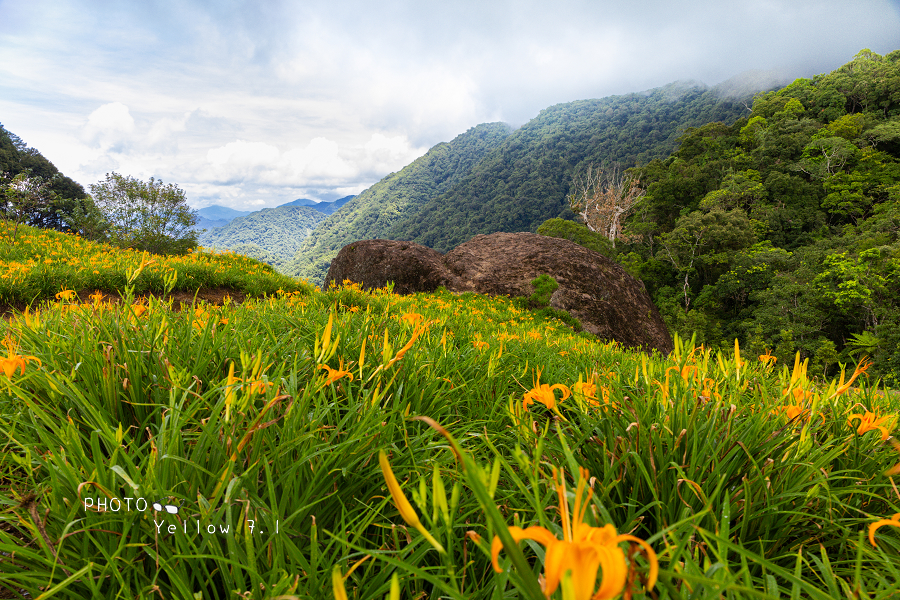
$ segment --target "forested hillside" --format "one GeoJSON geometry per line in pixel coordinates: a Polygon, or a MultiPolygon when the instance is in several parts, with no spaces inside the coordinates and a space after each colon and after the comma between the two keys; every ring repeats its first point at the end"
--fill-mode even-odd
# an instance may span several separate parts
{"type": "Polygon", "coordinates": [[[293,206],[287,205],[257,211],[245,216],[235,218],[226,226],[210,230],[198,236],[198,240],[203,247],[232,250],[267,263],[284,272],[288,264],[307,236],[326,218],[325,214],[307,206],[293,206]]]}
{"type": "MultiPolygon", "coordinates": [[[[883,57],[864,49],[849,63],[830,73],[796,81],[779,91],[758,96],[752,106],[753,112],[726,123],[712,123],[686,132],[676,153],[632,171],[648,193],[629,220],[615,248],[599,235],[592,240],[642,278],[672,329],[684,333],[697,332],[701,343],[730,344],[737,337],[753,356],[771,350],[781,364],[792,361],[797,350],[820,370],[865,354],[874,358],[877,370],[896,385],[900,376],[900,49],[883,57]]],[[[592,237],[556,220],[542,227],[542,234],[592,237]]]]}
{"type": "Polygon", "coordinates": [[[318,283],[323,280],[331,260],[344,245],[362,239],[385,238],[391,227],[412,212],[420,205],[448,190],[470,171],[473,166],[510,134],[510,127],[502,123],[481,124],[454,138],[451,142],[436,145],[423,156],[396,173],[392,173],[354,198],[337,213],[328,217],[305,241],[286,271],[289,275],[301,276],[318,283]]]}
{"type": "MultiPolygon", "coordinates": [[[[42,188],[41,184],[47,184],[40,197],[35,199],[34,208],[24,221],[28,225],[45,228],[63,229],[67,225],[66,216],[71,214],[78,204],[77,200],[87,197],[81,185],[60,173],[58,169],[36,149],[28,147],[22,139],[7,130],[0,123],[0,184],[9,183],[18,176],[30,178],[35,184],[32,189],[42,188]]],[[[3,202],[0,206],[0,212],[6,208],[3,202]]]]}
{"type": "Polygon", "coordinates": [[[714,121],[732,121],[745,112],[752,96],[727,93],[735,88],[737,82],[729,82],[721,88],[709,88],[697,82],[677,82],[647,92],[560,104],[546,109],[508,138],[449,191],[431,200],[391,228],[385,237],[415,241],[444,252],[480,233],[503,231],[534,231],[545,220],[552,217],[572,217],[566,200],[574,175],[586,169],[586,165],[608,165],[614,163],[627,167],[666,156],[674,150],[678,136],[687,128],[714,121]]]}
{"type": "Polygon", "coordinates": [[[711,89],[698,82],[677,82],[647,92],[562,104],[546,109],[516,132],[501,123],[479,125],[446,144],[440,144],[400,172],[393,174],[362,193],[337,216],[329,218],[307,239],[287,272],[317,282],[323,279],[331,259],[346,244],[359,239],[380,238],[416,241],[444,252],[477,234],[501,231],[533,231],[546,219],[557,216],[574,217],[566,203],[573,176],[588,164],[618,163],[629,166],[667,155],[675,148],[677,137],[688,127],[718,120],[730,121],[749,111],[752,94],[746,91],[761,82],[738,78],[711,89]]]}

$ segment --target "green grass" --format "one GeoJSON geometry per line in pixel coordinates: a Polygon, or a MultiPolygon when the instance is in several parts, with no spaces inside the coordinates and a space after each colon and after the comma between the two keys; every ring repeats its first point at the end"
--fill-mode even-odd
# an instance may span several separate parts
{"type": "Polygon", "coordinates": [[[671,356],[645,355],[575,334],[562,323],[522,310],[511,299],[443,293],[402,297],[382,291],[367,294],[352,286],[319,291],[284,291],[242,303],[175,311],[164,301],[84,304],[73,298],[0,323],[0,337],[25,368],[0,377],[0,587],[15,598],[24,590],[33,598],[332,598],[332,577],[337,571],[351,599],[385,598],[396,575],[402,598],[539,598],[545,548],[537,543],[508,544],[498,557],[504,573],[491,569],[489,542],[509,525],[539,525],[561,536],[552,469],[565,469],[571,505],[579,466],[594,478],[586,520],[646,540],[659,556],[659,581],[649,595],[639,589],[650,563],[640,554],[631,560],[637,598],[888,598],[899,583],[900,529],[879,528],[875,548],[867,539],[869,524],[900,511],[900,494],[885,471],[900,462],[900,454],[875,430],[859,434],[847,416],[869,409],[895,425],[900,402],[862,374],[845,393],[837,394],[839,382],[817,381],[800,364],[767,368],[755,358],[712,352],[679,339],[671,356]],[[378,464],[382,450],[423,525],[447,551],[441,554],[400,515],[378,464]],[[573,392],[551,409],[536,401],[523,411],[524,395],[540,384],[563,384],[573,392]],[[108,510],[110,497],[181,505],[177,516],[147,510],[108,510]],[[806,412],[790,422],[781,407],[799,402],[806,412]],[[445,427],[446,437],[419,416],[445,427]],[[328,384],[325,377],[340,370],[345,374],[328,384]],[[106,497],[107,511],[94,509],[106,497]]]}
{"type": "Polygon", "coordinates": [[[168,291],[193,293],[201,289],[225,288],[252,296],[272,295],[278,290],[295,291],[312,287],[275,272],[269,265],[232,253],[211,253],[197,250],[184,256],[152,256],[86,240],[70,234],[21,226],[16,239],[12,239],[12,226],[0,221],[0,310],[37,304],[66,289],[88,293],[96,291],[124,295],[129,275],[135,272],[145,259],[150,261],[131,284],[136,294],[159,294],[168,291]]]}

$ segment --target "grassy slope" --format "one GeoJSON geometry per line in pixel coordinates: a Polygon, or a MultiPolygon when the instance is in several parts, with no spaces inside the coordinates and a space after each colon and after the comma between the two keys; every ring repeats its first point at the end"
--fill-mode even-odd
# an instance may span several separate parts
{"type": "MultiPolygon", "coordinates": [[[[865,540],[869,524],[900,510],[900,498],[883,472],[900,458],[876,430],[859,433],[847,415],[871,409],[893,428],[900,404],[866,383],[841,395],[835,382],[816,382],[800,364],[782,369],[677,342],[673,355],[649,357],[576,335],[560,324],[519,311],[509,299],[445,293],[400,297],[383,292],[368,294],[353,288],[279,294],[268,299],[178,313],[153,300],[144,310],[104,304],[84,307],[72,302],[43,311],[40,318],[0,322],[0,335],[23,368],[0,374],[0,521],[0,553],[15,553],[16,560],[0,560],[0,587],[37,594],[52,585],[57,598],[178,597],[230,598],[237,592],[252,597],[329,598],[333,566],[343,574],[365,555],[372,555],[344,581],[351,598],[385,598],[392,574],[398,575],[403,597],[495,598],[530,580],[492,573],[488,549],[466,533],[472,530],[487,542],[504,524],[541,525],[560,535],[551,468],[565,468],[572,488],[578,465],[595,477],[587,519],[645,539],[659,556],[660,574],[654,597],[842,597],[853,590],[868,598],[887,598],[899,583],[900,532],[887,526],[877,532],[878,549],[865,540]],[[392,503],[377,461],[382,449],[427,530],[448,550],[440,555],[404,519],[392,503]],[[137,510],[98,511],[83,504],[110,498],[139,498],[182,506],[177,516],[137,510]],[[470,466],[463,472],[445,440],[417,416],[433,418],[457,438],[470,466]],[[526,393],[539,386],[556,399],[554,412],[535,401],[525,410],[526,393]],[[216,528],[215,534],[193,532],[195,523],[216,528]],[[791,422],[785,408],[794,405],[804,411],[791,422]]],[[[638,581],[648,573],[646,560],[630,559],[638,581]]],[[[543,569],[541,556],[523,545],[537,572],[543,569]]],[[[510,570],[510,547],[499,555],[502,567],[510,570]]]]}
{"type": "MultiPolygon", "coordinates": [[[[86,240],[70,234],[21,226],[16,238],[12,239],[12,227],[0,221],[0,311],[13,306],[20,308],[53,297],[62,290],[115,293],[123,293],[130,275],[138,270],[146,255],[86,240]]],[[[162,293],[166,287],[165,278],[177,274],[171,290],[191,293],[212,288],[225,288],[253,296],[273,293],[280,288],[290,291],[300,289],[301,283],[277,273],[269,266],[243,256],[227,253],[220,254],[195,252],[184,256],[146,256],[151,261],[132,282],[136,293],[162,293]]]]}

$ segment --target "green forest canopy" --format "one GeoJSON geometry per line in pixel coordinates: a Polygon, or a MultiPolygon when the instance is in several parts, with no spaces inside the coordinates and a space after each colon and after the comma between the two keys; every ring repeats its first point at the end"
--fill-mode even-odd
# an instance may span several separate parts
{"type": "MultiPolygon", "coordinates": [[[[684,333],[696,331],[701,342],[717,345],[740,339],[756,354],[771,348],[781,363],[792,362],[796,350],[823,369],[865,354],[874,358],[877,369],[895,386],[900,379],[900,49],[884,56],[863,49],[851,62],[828,74],[797,80],[779,91],[758,95],[751,113],[727,124],[718,122],[691,129],[680,138],[677,152],[632,170],[648,193],[623,230],[629,235],[612,248],[602,236],[587,236],[643,280],[671,329],[684,333]]],[[[542,233],[563,237],[586,236],[559,220],[543,224],[542,233]]]]}

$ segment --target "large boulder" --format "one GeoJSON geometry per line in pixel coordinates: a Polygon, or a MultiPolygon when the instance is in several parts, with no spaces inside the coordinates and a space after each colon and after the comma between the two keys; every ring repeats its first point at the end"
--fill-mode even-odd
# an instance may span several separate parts
{"type": "Polygon", "coordinates": [[[435,291],[440,285],[448,288],[447,272],[442,263],[442,255],[433,249],[411,242],[402,242],[387,240],[363,240],[346,245],[332,261],[325,282],[326,287],[333,281],[337,286],[347,279],[367,289],[381,288],[391,280],[394,284],[393,292],[400,294],[435,291]]]}
{"type": "Polygon", "coordinates": [[[580,321],[585,330],[603,339],[615,340],[628,347],[669,352],[673,349],[672,340],[664,323],[641,281],[631,276],[619,265],[600,254],[567,240],[528,233],[496,233],[488,235],[478,235],[444,255],[415,243],[374,240],[353,243],[342,249],[331,265],[326,281],[340,283],[346,279],[362,284],[366,288],[382,287],[388,281],[394,281],[396,293],[431,292],[441,285],[454,292],[473,292],[493,295],[530,296],[534,291],[530,282],[543,273],[553,277],[560,285],[549,301],[552,307],[567,311],[580,321]]]}
{"type": "Polygon", "coordinates": [[[551,307],[567,311],[580,321],[585,330],[601,338],[615,340],[626,346],[670,352],[673,348],[672,340],[664,323],[642,282],[629,274],[619,265],[601,254],[567,240],[528,233],[496,233],[488,235],[478,235],[447,253],[443,258],[444,264],[457,279],[456,290],[496,295],[530,296],[534,291],[530,282],[541,274],[548,274],[560,284],[550,301],[551,307]]]}

